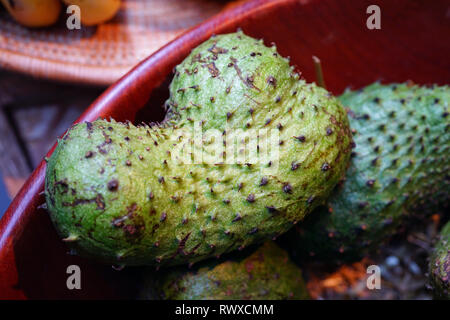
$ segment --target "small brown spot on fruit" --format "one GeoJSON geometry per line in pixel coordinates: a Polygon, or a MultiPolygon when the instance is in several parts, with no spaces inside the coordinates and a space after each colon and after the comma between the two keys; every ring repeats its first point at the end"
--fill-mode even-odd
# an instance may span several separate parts
{"type": "Polygon", "coordinates": [[[118,180],[114,179],[110,181],[109,181],[107,185],[108,190],[111,191],[116,191],[118,188],[119,184],[118,180]]]}
{"type": "Polygon", "coordinates": [[[367,186],[372,187],[373,187],[373,186],[375,182],[375,180],[371,179],[372,180],[368,180],[366,183],[367,186]]]}
{"type": "Polygon", "coordinates": [[[236,222],[242,219],[241,215],[238,213],[237,213],[235,217],[232,221],[232,222],[236,222]]]}
{"type": "Polygon", "coordinates": [[[324,171],[324,172],[329,170],[330,169],[330,165],[326,162],[322,164],[321,170],[324,171]]]}
{"type": "Polygon", "coordinates": [[[263,186],[267,185],[268,181],[268,178],[266,177],[262,177],[261,181],[260,182],[259,186],[263,186]]]}
{"type": "Polygon", "coordinates": [[[268,84],[274,86],[272,87],[276,87],[277,82],[275,78],[273,76],[269,76],[267,79],[267,82],[268,84]]]}
{"type": "Polygon", "coordinates": [[[289,183],[285,183],[282,189],[284,190],[282,191],[289,194],[292,193],[292,187],[289,183]]]}
{"type": "Polygon", "coordinates": [[[297,136],[295,137],[294,135],[294,138],[301,142],[305,142],[306,140],[305,136],[303,135],[299,135],[301,136],[297,136]]]}
{"type": "Polygon", "coordinates": [[[247,202],[251,203],[255,202],[255,195],[253,194],[249,194],[246,200],[247,200],[247,202]]]}

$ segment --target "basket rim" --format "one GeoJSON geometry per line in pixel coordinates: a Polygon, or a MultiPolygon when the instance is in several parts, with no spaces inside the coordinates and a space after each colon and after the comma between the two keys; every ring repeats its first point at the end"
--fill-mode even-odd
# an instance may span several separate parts
{"type": "Polygon", "coordinates": [[[38,57],[31,57],[27,55],[5,49],[0,49],[0,68],[9,71],[16,72],[34,77],[67,83],[75,83],[102,86],[108,86],[116,81],[133,67],[133,65],[122,66],[118,67],[101,67],[77,64],[38,57]]]}
{"type": "MultiPolygon", "coordinates": [[[[38,56],[32,55],[18,51],[11,50],[11,48],[0,48],[0,69],[19,73],[40,79],[43,79],[67,83],[98,86],[108,86],[113,84],[130,71],[141,62],[187,31],[193,29],[207,20],[227,10],[227,6],[222,6],[222,9],[218,11],[211,16],[185,29],[178,30],[159,45],[155,47],[153,51],[148,53],[145,57],[137,58],[129,64],[118,64],[110,66],[97,66],[88,64],[72,62],[65,60],[62,56],[60,60],[53,57],[38,56]]],[[[67,43],[68,48],[75,47],[71,44],[67,43]]],[[[36,44],[33,48],[39,48],[40,44],[36,44]]],[[[23,40],[19,40],[20,43],[27,43],[23,40]]],[[[123,24],[124,29],[127,24],[123,24]]]]}

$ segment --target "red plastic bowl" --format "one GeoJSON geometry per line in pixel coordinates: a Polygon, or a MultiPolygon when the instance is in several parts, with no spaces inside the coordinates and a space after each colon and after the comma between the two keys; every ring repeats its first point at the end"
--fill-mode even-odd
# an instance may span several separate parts
{"type": "MultiPolygon", "coordinates": [[[[234,31],[239,27],[252,36],[264,39],[267,45],[275,41],[281,54],[290,57],[292,62],[308,81],[315,81],[312,55],[318,56],[322,61],[327,87],[335,94],[339,94],[347,87],[358,88],[378,80],[385,82],[403,82],[410,79],[419,84],[450,84],[450,8],[448,0],[386,0],[354,1],[328,0],[253,0],[231,9],[190,30],[145,60],[97,99],[77,121],[92,121],[100,117],[112,117],[118,120],[153,120],[161,118],[161,106],[168,94],[167,86],[170,80],[172,68],[189,54],[190,50],[214,34],[234,31]],[[369,30],[366,26],[367,17],[366,8],[372,4],[377,4],[381,10],[381,30],[369,30]]],[[[0,222],[0,299],[30,298],[34,299],[107,298],[132,298],[136,288],[133,281],[135,270],[131,268],[122,272],[67,254],[67,249],[58,238],[45,210],[39,208],[45,201],[42,195],[46,165],[44,160],[33,173],[12,203],[0,222]],[[82,272],[82,290],[68,290],[66,286],[66,268],[73,264],[79,265],[82,272]]]]}

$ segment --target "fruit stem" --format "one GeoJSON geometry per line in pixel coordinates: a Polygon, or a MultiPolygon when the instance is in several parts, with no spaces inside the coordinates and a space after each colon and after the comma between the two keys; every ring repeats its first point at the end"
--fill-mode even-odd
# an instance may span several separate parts
{"type": "Polygon", "coordinates": [[[314,64],[317,82],[317,85],[325,89],[326,89],[326,85],[324,80],[322,68],[320,59],[318,57],[314,56],[312,56],[312,57],[314,64]]]}

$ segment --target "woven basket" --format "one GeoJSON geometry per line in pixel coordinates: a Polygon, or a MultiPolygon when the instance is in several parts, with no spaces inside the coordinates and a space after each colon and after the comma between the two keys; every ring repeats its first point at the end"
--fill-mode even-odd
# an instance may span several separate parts
{"type": "Polygon", "coordinates": [[[190,27],[199,23],[222,10],[228,4],[224,1],[218,0],[124,0],[117,16],[107,23],[94,27],[84,27],[80,30],[70,30],[66,28],[66,20],[69,15],[62,14],[61,18],[57,25],[48,28],[38,29],[29,29],[21,26],[12,20],[5,10],[0,10],[0,67],[11,70],[29,74],[36,77],[73,82],[103,85],[109,85],[118,79],[140,61],[190,27]]]}

